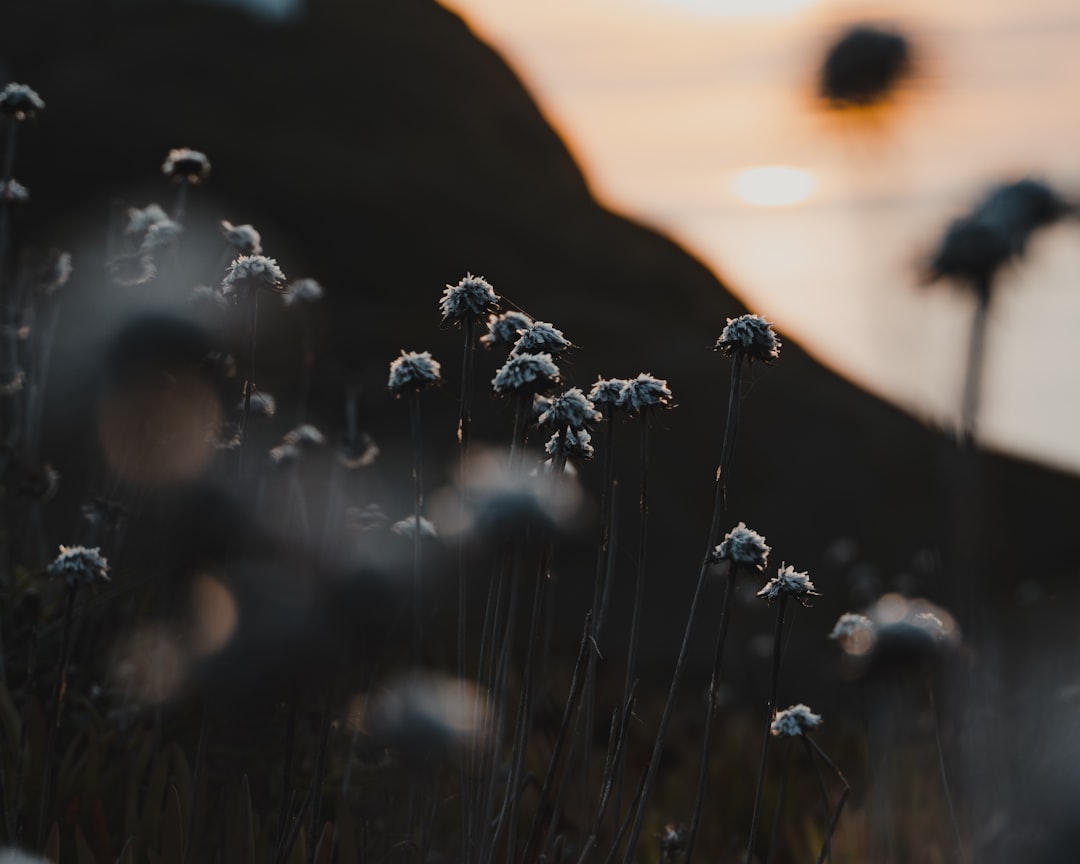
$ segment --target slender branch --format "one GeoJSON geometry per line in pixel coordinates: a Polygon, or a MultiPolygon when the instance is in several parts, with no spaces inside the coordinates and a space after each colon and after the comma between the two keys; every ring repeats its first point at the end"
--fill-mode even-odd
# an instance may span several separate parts
{"type": "Polygon", "coordinates": [[[826,851],[837,826],[842,811],[850,792],[850,785],[838,767],[819,745],[809,735],[804,733],[804,739],[814,751],[834,772],[843,785],[842,793],[835,810],[832,819],[827,828],[825,840],[821,851],[817,859],[817,864],[822,864],[826,851]]]}
{"type": "Polygon", "coordinates": [[[52,780],[52,763],[62,711],[70,636],[75,600],[79,585],[71,585],[68,590],[65,602],[64,617],[60,649],[54,682],[48,734],[44,762],[44,772],[41,796],[38,828],[37,849],[43,848],[48,820],[52,780]]]}
{"type": "Polygon", "coordinates": [[[992,277],[988,276],[982,278],[976,287],[976,306],[973,317],[969,345],[961,417],[961,440],[964,447],[973,447],[974,443],[982,385],[988,312],[992,291],[992,277]]]}
{"type": "Polygon", "coordinates": [[[935,738],[939,771],[958,854],[958,860],[964,860],[962,839],[951,793],[945,764],[935,697],[932,680],[928,674],[925,679],[927,693],[935,738]]]}

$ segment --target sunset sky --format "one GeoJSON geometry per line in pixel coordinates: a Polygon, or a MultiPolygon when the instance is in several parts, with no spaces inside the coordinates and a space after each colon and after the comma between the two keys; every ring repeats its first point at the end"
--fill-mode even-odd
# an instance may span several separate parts
{"type": "MultiPolygon", "coordinates": [[[[442,0],[509,61],[566,141],[602,203],[670,234],[715,270],[747,304],[830,366],[935,425],[955,424],[973,301],[946,286],[921,287],[918,270],[948,222],[971,205],[989,184],[1034,175],[1070,194],[1080,194],[1080,5],[1066,0],[908,0],[902,4],[807,0],[442,0]],[[890,24],[906,32],[917,50],[918,73],[892,110],[866,124],[825,115],[813,101],[814,72],[826,44],[844,25],[858,22],[890,24]]],[[[980,438],[993,447],[1080,472],[1080,435],[1076,434],[1080,376],[1080,225],[1071,223],[1046,231],[1002,283],[992,308],[980,438]]]]}

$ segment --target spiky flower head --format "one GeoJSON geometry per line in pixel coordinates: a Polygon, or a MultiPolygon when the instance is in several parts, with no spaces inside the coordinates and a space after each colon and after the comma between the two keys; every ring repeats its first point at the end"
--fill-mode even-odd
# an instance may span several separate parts
{"type": "Polygon", "coordinates": [[[11,117],[18,121],[20,121],[33,117],[36,113],[45,109],[46,105],[36,91],[24,84],[12,82],[6,85],[0,93],[0,114],[11,117]]]}
{"type": "Polygon", "coordinates": [[[584,394],[580,388],[571,388],[551,399],[546,408],[538,417],[538,424],[558,430],[569,428],[575,430],[584,429],[592,424],[602,420],[602,415],[596,410],[595,406],[584,394]]]}
{"type": "Polygon", "coordinates": [[[635,378],[626,380],[623,391],[621,407],[633,416],[653,408],[673,408],[672,393],[668,387],[666,380],[656,378],[650,374],[642,372],[635,378]]]}
{"type": "MultiPolygon", "coordinates": [[[[391,527],[392,532],[400,536],[411,538],[415,537],[416,533],[416,516],[409,516],[394,523],[391,527]]],[[[421,537],[432,538],[438,537],[438,532],[434,524],[429,520],[424,517],[420,517],[420,531],[421,537]]]]}
{"type": "Polygon", "coordinates": [[[499,346],[512,347],[520,337],[522,333],[532,327],[534,321],[527,315],[518,311],[511,310],[499,315],[491,314],[488,319],[488,333],[480,338],[480,342],[487,350],[499,346]]]}
{"type": "Polygon", "coordinates": [[[545,451],[549,456],[554,457],[560,453],[566,457],[581,460],[591,460],[596,453],[591,443],[591,434],[584,428],[577,429],[563,428],[552,435],[545,446],[545,451]]]}
{"type": "Polygon", "coordinates": [[[311,424],[302,424],[287,433],[283,439],[284,443],[294,446],[307,447],[323,446],[326,441],[325,435],[318,428],[311,424]]]}
{"type": "Polygon", "coordinates": [[[780,568],[776,576],[768,581],[756,596],[767,599],[771,603],[783,597],[790,597],[796,600],[802,605],[809,605],[808,598],[821,595],[816,590],[807,573],[796,571],[792,565],[785,565],[780,568]]]}
{"type": "Polygon", "coordinates": [[[597,406],[608,406],[612,409],[624,407],[624,392],[629,382],[625,379],[615,378],[605,379],[599,377],[592,387],[588,395],[590,400],[597,406]]]}
{"type": "Polygon", "coordinates": [[[570,347],[571,343],[566,339],[561,331],[549,323],[536,321],[521,333],[513,346],[512,353],[521,354],[530,354],[546,353],[553,356],[570,347]]]}
{"type": "Polygon", "coordinates": [[[261,234],[250,224],[235,225],[227,220],[221,220],[220,229],[227,243],[231,248],[244,255],[257,255],[262,253],[261,234]]]}
{"type": "Polygon", "coordinates": [[[491,285],[482,277],[469,273],[455,285],[446,285],[439,304],[444,320],[459,323],[467,319],[475,321],[495,311],[499,304],[499,298],[491,285]]]}
{"type": "Polygon", "coordinates": [[[729,357],[738,358],[746,357],[749,361],[758,360],[767,364],[778,358],[781,344],[770,324],[761,316],[754,314],[746,314],[733,319],[728,317],[727,323],[714,348],[729,357]]]}
{"type": "Polygon", "coordinates": [[[96,582],[108,582],[108,564],[98,547],[90,548],[79,545],[73,546],[60,545],[60,555],[49,564],[47,571],[49,576],[64,579],[69,588],[77,588],[91,585],[96,582]]]}
{"type": "Polygon", "coordinates": [[[772,548],[766,544],[764,537],[746,526],[744,522],[741,522],[726,535],[722,542],[714,548],[711,558],[714,562],[729,561],[733,566],[742,565],[763,571],[767,565],[768,556],[772,548]]]}
{"type": "Polygon", "coordinates": [[[510,355],[507,361],[497,372],[492,381],[494,392],[498,395],[523,394],[532,394],[548,392],[561,381],[560,372],[549,353],[516,353],[510,355]]]}
{"type": "Polygon", "coordinates": [[[202,183],[210,173],[211,167],[208,157],[204,153],[188,148],[176,148],[170,150],[162,166],[162,171],[166,177],[176,183],[186,182],[193,185],[202,183]]]}
{"type": "Polygon", "coordinates": [[[260,255],[241,255],[231,263],[222,283],[223,292],[228,296],[237,295],[242,289],[253,290],[262,289],[280,291],[286,278],[275,259],[260,255]]]}
{"type": "Polygon", "coordinates": [[[286,307],[304,303],[313,303],[321,299],[324,295],[324,290],[320,283],[311,278],[302,278],[289,284],[285,291],[283,300],[286,307]]]}
{"type": "Polygon", "coordinates": [[[912,52],[907,39],[901,32],[863,24],[851,27],[842,33],[828,51],[822,66],[819,83],[820,96],[832,107],[838,109],[867,107],[885,102],[912,68],[912,52]]]}
{"type": "Polygon", "coordinates": [[[407,352],[403,350],[400,356],[390,363],[388,387],[394,395],[399,397],[406,393],[414,393],[441,383],[441,364],[432,358],[430,352],[407,352]]]}
{"type": "Polygon", "coordinates": [[[822,722],[822,717],[812,712],[808,706],[800,703],[778,712],[772,722],[770,729],[772,735],[776,737],[798,737],[820,726],[822,722]]]}
{"type": "Polygon", "coordinates": [[[18,181],[13,178],[8,182],[0,180],[0,200],[10,204],[24,205],[29,203],[30,199],[30,190],[18,181]]]}

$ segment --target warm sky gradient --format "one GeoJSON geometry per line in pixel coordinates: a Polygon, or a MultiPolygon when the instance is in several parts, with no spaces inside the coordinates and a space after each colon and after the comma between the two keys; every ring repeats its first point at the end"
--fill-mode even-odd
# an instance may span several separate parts
{"type": "MultiPolygon", "coordinates": [[[[894,5],[816,0],[444,0],[513,65],[579,160],[597,196],[606,204],[668,232],[716,270],[746,302],[843,374],[934,423],[951,424],[958,411],[971,301],[955,291],[919,287],[917,269],[948,221],[977,198],[988,183],[1033,174],[1072,194],[1080,192],[1080,5],[1073,0],[910,0],[894,5]],[[870,127],[823,116],[813,105],[813,72],[825,42],[843,23],[874,21],[899,25],[916,41],[922,74],[893,111],[870,127]],[[746,203],[736,194],[735,175],[761,164],[794,166],[814,175],[810,198],[793,206],[765,208],[746,203]]],[[[1070,224],[1045,233],[1003,284],[992,308],[981,437],[991,446],[1079,471],[1080,327],[1080,225],[1070,224]]]]}

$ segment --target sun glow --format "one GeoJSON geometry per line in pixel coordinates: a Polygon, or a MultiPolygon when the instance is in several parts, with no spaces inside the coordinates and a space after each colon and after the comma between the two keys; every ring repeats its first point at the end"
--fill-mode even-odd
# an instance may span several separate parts
{"type": "Polygon", "coordinates": [[[815,183],[814,175],[805,170],[789,166],[773,165],[771,166],[758,166],[743,170],[734,176],[733,185],[735,193],[740,200],[756,206],[767,207],[779,207],[795,205],[808,199],[814,191],[815,183]]]}
{"type": "Polygon", "coordinates": [[[649,0],[650,3],[665,5],[696,14],[720,17],[776,17],[792,14],[819,1],[817,0],[649,0]]]}

